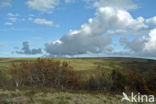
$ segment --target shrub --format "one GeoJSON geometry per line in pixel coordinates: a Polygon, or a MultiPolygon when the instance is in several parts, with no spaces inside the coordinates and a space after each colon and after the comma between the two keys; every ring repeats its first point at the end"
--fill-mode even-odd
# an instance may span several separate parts
{"type": "Polygon", "coordinates": [[[4,87],[3,88],[7,86],[8,85],[9,85],[8,81],[10,80],[7,78],[7,75],[5,71],[0,71],[0,87],[4,87]]]}
{"type": "Polygon", "coordinates": [[[58,61],[54,61],[50,59],[42,59],[38,58],[35,62],[31,63],[25,62],[23,62],[19,64],[18,65],[13,63],[11,68],[8,71],[8,72],[11,76],[12,77],[12,81],[16,87],[28,86],[33,87],[54,87],[63,89],[68,88],[72,89],[77,87],[79,82],[80,82],[80,79],[75,73],[72,69],[74,69],[66,62],[62,62],[62,63],[58,61]]]}
{"type": "Polygon", "coordinates": [[[86,89],[91,90],[97,90],[98,88],[97,78],[93,76],[90,76],[88,80],[87,82],[86,80],[86,89]]]}
{"type": "Polygon", "coordinates": [[[152,94],[150,93],[154,93],[156,92],[155,88],[156,90],[156,74],[155,72],[151,70],[150,72],[150,70],[146,72],[142,73],[136,68],[133,72],[131,71],[127,71],[126,74],[127,81],[127,85],[130,89],[132,91],[136,91],[141,93],[152,94]]]}
{"type": "Polygon", "coordinates": [[[152,71],[154,70],[149,70],[146,74],[145,72],[145,77],[144,77],[147,88],[148,88],[147,93],[151,93],[149,94],[154,93],[156,94],[156,72],[152,71]]]}
{"type": "Polygon", "coordinates": [[[142,93],[146,92],[145,91],[145,89],[146,85],[144,80],[142,76],[140,76],[142,75],[137,72],[131,72],[127,74],[130,74],[126,77],[130,80],[128,80],[128,85],[131,89],[132,91],[136,91],[142,93]]]}
{"type": "Polygon", "coordinates": [[[89,90],[94,90],[109,91],[111,89],[112,83],[111,77],[103,71],[100,71],[97,75],[93,75],[89,77],[88,81],[86,83],[86,88],[89,90]]]}
{"type": "Polygon", "coordinates": [[[124,74],[118,70],[112,70],[111,76],[112,78],[113,83],[112,90],[115,91],[124,91],[125,90],[126,82],[126,78],[124,74]]]}

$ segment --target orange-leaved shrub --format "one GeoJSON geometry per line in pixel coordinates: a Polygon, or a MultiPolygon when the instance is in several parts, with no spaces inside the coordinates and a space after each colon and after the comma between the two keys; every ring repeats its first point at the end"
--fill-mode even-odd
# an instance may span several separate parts
{"type": "Polygon", "coordinates": [[[77,88],[79,83],[80,83],[80,79],[78,75],[72,70],[73,68],[66,62],[54,61],[51,59],[43,59],[39,58],[34,62],[23,62],[19,64],[15,64],[13,63],[11,67],[8,71],[9,74],[11,75],[12,79],[11,79],[15,86],[18,87],[24,86],[37,87],[51,87],[64,89],[68,88],[71,89],[75,89],[77,88]]]}
{"type": "Polygon", "coordinates": [[[128,86],[130,91],[136,91],[142,93],[150,94],[155,93],[156,95],[156,72],[152,70],[148,70],[147,72],[141,73],[137,68],[132,71],[129,71],[124,74],[126,74],[127,82],[127,86],[128,86]]]}

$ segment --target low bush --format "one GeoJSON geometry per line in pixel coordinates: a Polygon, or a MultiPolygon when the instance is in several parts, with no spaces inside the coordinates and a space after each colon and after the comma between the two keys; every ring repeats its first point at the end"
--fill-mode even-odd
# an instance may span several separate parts
{"type": "Polygon", "coordinates": [[[127,84],[126,85],[129,89],[129,91],[133,91],[133,92],[135,91],[146,94],[153,94],[155,93],[156,95],[156,74],[153,70],[149,70],[143,73],[139,72],[139,71],[137,68],[132,71],[126,71],[125,73],[126,77],[124,78],[128,79],[126,81],[127,84]]]}
{"type": "Polygon", "coordinates": [[[146,72],[144,79],[145,78],[146,83],[148,90],[149,93],[155,93],[156,95],[156,72],[155,72],[151,70],[151,72],[150,70],[147,74],[146,72]]]}
{"type": "Polygon", "coordinates": [[[126,76],[121,72],[118,70],[113,70],[111,74],[111,75],[113,82],[112,91],[121,91],[121,92],[125,90],[127,79],[126,81],[126,76]]]}
{"type": "Polygon", "coordinates": [[[7,88],[5,87],[9,86],[10,82],[9,84],[9,78],[6,76],[8,76],[6,72],[4,71],[0,71],[0,87],[3,88],[7,88]]]}
{"type": "Polygon", "coordinates": [[[132,71],[128,70],[123,72],[123,71],[116,70],[112,70],[109,76],[108,72],[107,75],[105,72],[101,71],[99,74],[90,76],[88,80],[85,83],[85,88],[89,90],[99,90],[103,91],[120,92],[124,92],[122,91],[131,92],[139,92],[143,94],[156,94],[156,73],[153,71],[152,70],[144,73],[141,73],[135,69],[132,71]],[[137,71],[134,71],[135,70],[137,71]]]}
{"type": "Polygon", "coordinates": [[[11,76],[11,81],[12,81],[14,86],[19,87],[25,86],[36,87],[51,87],[58,88],[62,89],[62,90],[67,88],[72,89],[73,89],[77,87],[79,82],[80,82],[80,79],[75,73],[72,69],[72,67],[66,62],[62,62],[62,63],[58,61],[54,61],[50,59],[40,59],[40,58],[36,60],[38,61],[32,62],[34,63],[23,62],[19,64],[15,64],[13,63],[11,68],[8,71],[8,72],[11,76]]]}
{"type": "Polygon", "coordinates": [[[94,75],[90,76],[88,80],[85,82],[86,86],[86,89],[91,90],[97,90],[106,91],[110,91],[112,86],[113,85],[112,80],[109,74],[107,74],[103,71],[100,72],[96,75],[94,75]]]}

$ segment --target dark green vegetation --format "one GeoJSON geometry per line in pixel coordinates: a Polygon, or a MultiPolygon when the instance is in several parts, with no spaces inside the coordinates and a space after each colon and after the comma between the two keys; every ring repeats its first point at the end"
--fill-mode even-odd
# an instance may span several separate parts
{"type": "MultiPolygon", "coordinates": [[[[154,60],[143,59],[125,58],[60,58],[49,59],[19,58],[5,58],[0,60],[0,88],[6,91],[0,91],[0,100],[1,98],[1,94],[4,100],[0,101],[4,104],[8,104],[6,103],[12,104],[11,100],[13,103],[19,101],[18,99],[23,99],[30,103],[35,102],[37,98],[35,94],[42,93],[41,96],[45,96],[45,92],[46,93],[50,94],[49,98],[50,99],[55,99],[55,104],[75,104],[73,103],[69,103],[73,97],[69,99],[61,95],[57,98],[64,97],[63,100],[57,101],[55,97],[54,98],[55,94],[51,94],[51,90],[58,89],[52,93],[60,93],[64,95],[68,92],[67,96],[76,96],[81,97],[76,99],[81,99],[82,95],[87,95],[86,99],[90,100],[92,96],[100,94],[97,99],[104,101],[103,103],[109,104],[111,100],[118,100],[121,96],[117,99],[116,97],[110,99],[105,95],[102,94],[107,93],[120,94],[123,92],[137,92],[149,94],[156,94],[156,61],[154,60]],[[18,88],[20,93],[18,96],[17,91],[8,92],[12,94],[10,95],[4,93],[8,90],[13,90],[18,88]],[[9,95],[11,99],[6,99],[9,95]],[[29,94],[24,90],[28,90],[29,94]],[[32,95],[32,99],[28,98],[32,95]],[[39,90],[39,91],[32,92],[35,90],[39,90]],[[33,88],[33,91],[29,90],[33,88]],[[21,96],[23,98],[17,98],[21,96]]],[[[50,104],[50,100],[42,99],[43,104],[50,104]]],[[[88,102],[84,100],[84,104],[87,104],[88,102]]],[[[98,104],[96,101],[94,104],[98,104]]],[[[108,95],[111,97],[113,95],[108,95]]],[[[80,104],[82,103],[76,102],[80,104]]]]}

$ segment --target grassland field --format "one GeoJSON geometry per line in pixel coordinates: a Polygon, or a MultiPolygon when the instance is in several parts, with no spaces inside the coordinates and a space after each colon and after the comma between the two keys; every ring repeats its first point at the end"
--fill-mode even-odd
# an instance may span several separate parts
{"type": "MultiPolygon", "coordinates": [[[[56,89],[32,89],[22,90],[17,89],[11,90],[4,90],[0,88],[0,104],[133,104],[128,102],[123,102],[121,103],[122,94],[117,94],[99,93],[88,92],[82,91],[78,92],[68,91],[60,91],[56,89]]],[[[135,58],[53,58],[54,61],[64,61],[69,62],[69,63],[77,73],[85,77],[91,75],[95,74],[100,70],[110,71],[114,69],[125,70],[130,69],[128,70],[133,70],[136,66],[139,70],[143,71],[151,69],[149,68],[155,67],[156,69],[156,60],[147,59],[135,58]]],[[[7,71],[8,69],[11,65],[11,63],[17,63],[17,64],[23,61],[26,62],[32,62],[36,60],[36,58],[0,58],[0,70],[3,71],[7,71]]],[[[140,103],[132,103],[135,104],[142,104],[140,103]]]]}
{"type": "MultiPolygon", "coordinates": [[[[129,69],[133,69],[135,67],[139,67],[137,68],[143,70],[147,70],[151,68],[152,67],[156,67],[156,60],[147,59],[133,58],[51,58],[55,61],[64,61],[69,62],[69,64],[73,67],[74,71],[81,72],[86,72],[93,73],[91,72],[96,72],[99,70],[94,70],[98,67],[99,67],[105,70],[111,70],[115,68],[116,69],[124,70],[129,69]]],[[[0,58],[0,70],[7,70],[11,65],[11,63],[17,63],[17,64],[21,62],[32,62],[36,60],[36,58],[0,58]]],[[[83,73],[86,74],[88,73],[83,73]]]]}

